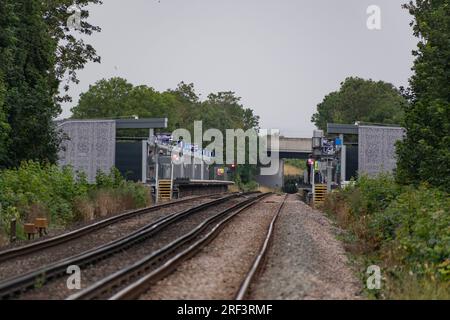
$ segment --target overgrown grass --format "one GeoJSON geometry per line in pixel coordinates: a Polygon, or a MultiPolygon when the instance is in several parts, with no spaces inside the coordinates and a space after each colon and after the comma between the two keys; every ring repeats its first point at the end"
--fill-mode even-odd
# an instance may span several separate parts
{"type": "Polygon", "coordinates": [[[334,217],[337,223],[347,232],[343,238],[347,250],[359,264],[363,273],[369,265],[376,264],[383,269],[384,283],[381,290],[367,291],[368,295],[373,298],[396,299],[450,299],[450,199],[449,194],[425,185],[418,187],[397,185],[390,175],[381,175],[375,178],[361,177],[354,185],[334,193],[328,197],[324,207],[325,211],[334,217]]]}
{"type": "Polygon", "coordinates": [[[18,233],[19,237],[24,237],[21,229],[22,223],[33,222],[36,217],[46,217],[50,223],[50,228],[64,228],[76,222],[87,221],[125,210],[147,206],[150,198],[147,189],[142,185],[124,180],[116,169],[111,170],[111,174],[98,173],[95,184],[89,184],[84,174],[77,174],[69,167],[62,169],[53,165],[44,165],[32,161],[23,163],[19,168],[0,171],[0,233],[3,233],[3,239],[9,233],[9,223],[13,218],[17,219],[18,233]]]}

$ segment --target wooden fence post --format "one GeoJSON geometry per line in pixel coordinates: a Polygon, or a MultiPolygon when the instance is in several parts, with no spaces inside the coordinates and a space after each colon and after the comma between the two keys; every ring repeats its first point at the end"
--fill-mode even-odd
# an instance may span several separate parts
{"type": "Polygon", "coordinates": [[[16,219],[12,219],[10,225],[10,242],[13,243],[15,242],[17,238],[16,235],[16,219]]]}

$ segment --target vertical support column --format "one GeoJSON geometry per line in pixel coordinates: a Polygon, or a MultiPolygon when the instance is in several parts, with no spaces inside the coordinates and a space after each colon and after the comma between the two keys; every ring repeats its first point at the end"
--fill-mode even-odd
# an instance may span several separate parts
{"type": "Polygon", "coordinates": [[[340,158],[341,164],[341,186],[346,179],[346,147],[344,143],[344,134],[340,134],[341,144],[342,142],[341,153],[341,160],[340,158]]]}
{"type": "Polygon", "coordinates": [[[183,161],[179,164],[180,168],[180,178],[184,178],[185,177],[184,174],[184,161],[183,161]]]}
{"type": "Polygon", "coordinates": [[[159,195],[159,151],[157,147],[155,149],[156,154],[155,155],[155,193],[155,198],[156,196],[155,202],[158,203],[159,195]]]}
{"type": "Polygon", "coordinates": [[[193,153],[192,152],[191,159],[191,179],[195,180],[195,158],[193,153]]]}
{"type": "Polygon", "coordinates": [[[174,173],[174,164],[172,160],[171,162],[171,173],[170,190],[170,200],[174,199],[173,198],[173,189],[174,173]]]}
{"type": "Polygon", "coordinates": [[[329,193],[331,192],[332,178],[332,165],[328,159],[327,162],[327,192],[329,193]]]}
{"type": "Polygon", "coordinates": [[[149,129],[149,141],[151,145],[155,144],[155,142],[154,129],[149,129]]]}
{"type": "Polygon", "coordinates": [[[315,164],[314,161],[311,165],[311,181],[313,198],[312,200],[314,203],[315,191],[315,164]]]}
{"type": "Polygon", "coordinates": [[[203,158],[202,156],[201,163],[201,175],[200,179],[203,180],[204,180],[204,163],[203,158]]]}
{"type": "Polygon", "coordinates": [[[142,143],[142,166],[141,180],[144,185],[147,181],[148,160],[148,146],[147,141],[143,140],[142,143]]]}
{"type": "Polygon", "coordinates": [[[17,237],[16,233],[17,227],[17,223],[16,219],[12,219],[10,223],[10,243],[14,243],[16,241],[17,237]]]}

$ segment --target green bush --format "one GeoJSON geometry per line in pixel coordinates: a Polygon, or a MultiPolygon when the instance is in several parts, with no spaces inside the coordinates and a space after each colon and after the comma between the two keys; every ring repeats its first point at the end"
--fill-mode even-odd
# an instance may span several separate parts
{"type": "Polygon", "coordinates": [[[38,216],[48,218],[52,227],[64,227],[83,218],[76,206],[83,202],[90,202],[94,208],[98,192],[108,193],[113,202],[126,202],[125,206],[117,204],[111,205],[112,209],[106,211],[110,213],[115,210],[128,209],[147,206],[149,197],[147,189],[142,185],[124,180],[119,171],[115,168],[108,174],[98,172],[95,184],[89,184],[84,173],[74,173],[71,167],[60,168],[54,165],[48,165],[31,161],[22,163],[20,167],[0,171],[0,227],[4,232],[8,232],[9,222],[12,218],[17,218],[19,227],[22,223],[30,222],[38,216]]]}
{"type": "Polygon", "coordinates": [[[406,278],[412,275],[418,279],[417,284],[426,283],[428,278],[436,282],[431,288],[436,288],[435,293],[447,290],[450,277],[450,198],[448,193],[425,185],[418,187],[397,185],[393,177],[388,175],[381,175],[374,178],[363,176],[352,185],[331,195],[326,204],[326,212],[335,214],[338,222],[357,238],[347,237],[354,242],[349,248],[364,248],[364,250],[357,250],[356,254],[371,262],[381,263],[393,283],[398,283],[396,288],[391,287],[394,296],[403,291],[397,289],[406,278]]]}
{"type": "Polygon", "coordinates": [[[244,192],[250,192],[255,191],[259,188],[259,184],[258,183],[254,181],[251,181],[247,183],[240,183],[239,185],[240,189],[244,192]]]}
{"type": "Polygon", "coordinates": [[[376,178],[372,178],[362,175],[353,186],[351,191],[360,195],[359,199],[353,194],[352,212],[357,215],[372,214],[385,209],[393,201],[397,198],[401,191],[401,187],[395,183],[394,177],[388,174],[379,174],[376,178]]]}
{"type": "Polygon", "coordinates": [[[380,236],[386,241],[395,241],[396,255],[404,263],[408,265],[416,272],[422,273],[431,271],[437,274],[440,265],[450,258],[450,199],[447,194],[435,189],[431,189],[423,186],[417,189],[411,188],[399,195],[397,199],[385,210],[379,212],[374,216],[372,225],[380,236]]]}

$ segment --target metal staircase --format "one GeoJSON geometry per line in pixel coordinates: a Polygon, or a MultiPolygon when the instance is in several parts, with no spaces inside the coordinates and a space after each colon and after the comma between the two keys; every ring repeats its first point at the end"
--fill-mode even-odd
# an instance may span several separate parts
{"type": "Polygon", "coordinates": [[[327,185],[325,184],[317,184],[315,185],[314,200],[314,206],[316,207],[319,205],[323,205],[324,203],[327,192],[327,185]]]}
{"type": "Polygon", "coordinates": [[[158,200],[159,202],[170,201],[172,197],[171,198],[172,192],[172,185],[171,180],[159,180],[158,185],[158,200]]]}

